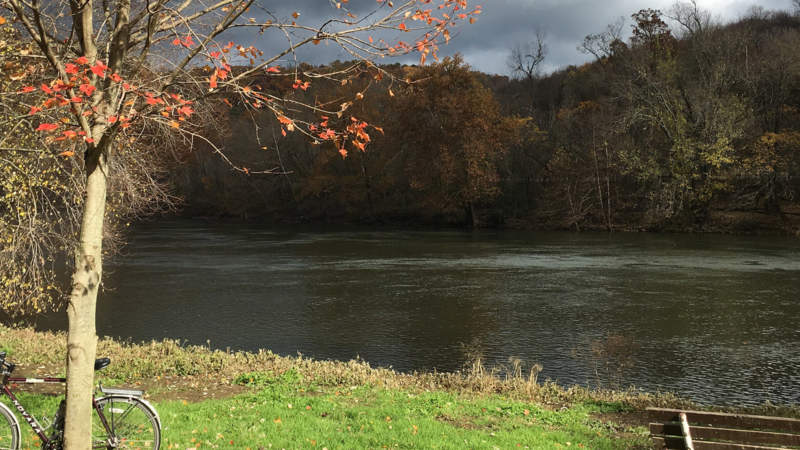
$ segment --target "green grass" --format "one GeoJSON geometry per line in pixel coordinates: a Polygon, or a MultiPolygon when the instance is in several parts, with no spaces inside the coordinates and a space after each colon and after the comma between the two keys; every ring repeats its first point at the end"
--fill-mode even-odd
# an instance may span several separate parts
{"type": "MultiPolygon", "coordinates": [[[[400,389],[388,389],[366,385],[335,388],[315,385],[293,370],[278,376],[267,373],[241,379],[251,386],[246,393],[231,398],[190,403],[178,401],[156,403],[163,425],[162,449],[211,448],[389,448],[567,448],[615,449],[647,447],[647,433],[643,428],[621,437],[600,422],[591,418],[590,413],[618,411],[623,407],[619,404],[582,403],[555,410],[497,395],[464,395],[439,391],[415,393],[400,389]]],[[[37,417],[42,413],[55,411],[59,398],[22,393],[21,400],[37,417]]],[[[23,448],[36,448],[38,443],[26,429],[23,448]]]]}

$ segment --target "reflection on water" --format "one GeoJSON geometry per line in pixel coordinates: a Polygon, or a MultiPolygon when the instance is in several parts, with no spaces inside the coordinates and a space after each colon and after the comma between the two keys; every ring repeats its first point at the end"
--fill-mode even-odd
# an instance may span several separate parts
{"type": "MultiPolygon", "coordinates": [[[[541,379],[551,378],[565,384],[595,384],[595,362],[585,356],[592,343],[602,342],[610,336],[624,336],[636,342],[628,351],[632,366],[624,372],[622,382],[649,391],[670,390],[702,402],[736,404],[800,402],[800,303],[800,242],[794,239],[717,236],[500,232],[261,229],[253,226],[215,225],[189,221],[175,221],[139,227],[125,255],[108,265],[107,287],[98,307],[98,333],[137,340],[170,337],[236,349],[268,348],[283,354],[301,353],[324,359],[349,359],[358,356],[372,363],[402,370],[455,370],[465,362],[465,346],[482,352],[490,364],[506,363],[511,355],[544,365],[541,379]]],[[[61,315],[40,321],[41,328],[63,328],[61,315]]]]}

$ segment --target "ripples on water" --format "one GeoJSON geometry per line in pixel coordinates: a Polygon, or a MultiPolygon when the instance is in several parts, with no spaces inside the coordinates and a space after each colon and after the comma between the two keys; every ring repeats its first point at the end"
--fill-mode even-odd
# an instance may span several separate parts
{"type": "MultiPolygon", "coordinates": [[[[139,227],[126,253],[108,265],[107,290],[98,307],[99,333],[138,340],[171,337],[218,347],[252,350],[265,347],[282,354],[302,354],[324,359],[348,359],[359,356],[376,365],[391,366],[399,370],[459,370],[468,354],[483,353],[489,364],[504,364],[511,355],[544,365],[543,376],[564,384],[609,382],[594,375],[606,362],[591,358],[591,347],[617,335],[632,344],[619,355],[633,365],[622,373],[621,383],[650,391],[673,391],[701,402],[735,404],[800,402],[800,365],[799,342],[800,243],[796,239],[689,235],[599,234],[437,231],[283,230],[177,221],[139,227]]],[[[57,316],[42,321],[42,327],[64,327],[57,316]]]]}

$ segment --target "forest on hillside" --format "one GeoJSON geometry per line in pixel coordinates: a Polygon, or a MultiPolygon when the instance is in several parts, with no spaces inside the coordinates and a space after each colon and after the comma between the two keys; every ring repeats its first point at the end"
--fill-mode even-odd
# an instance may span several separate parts
{"type": "MultiPolygon", "coordinates": [[[[383,66],[406,84],[366,71],[347,84],[318,82],[299,93],[307,101],[342,102],[346,113],[329,120],[343,122],[356,118],[378,126],[365,149],[349,149],[345,158],[330,142],[319,144],[298,133],[287,133],[272,114],[248,114],[231,98],[229,111],[220,111],[215,131],[233,162],[244,166],[274,169],[274,175],[241,175],[209,150],[192,153],[171,172],[170,180],[184,200],[185,214],[286,222],[371,223],[566,229],[797,232],[800,221],[800,37],[800,13],[755,9],[735,23],[719,24],[692,4],[678,4],[667,12],[644,9],[575,44],[594,57],[592,62],[541,75],[539,68],[546,57],[546,42],[539,40],[509,51],[513,78],[474,72],[458,55],[428,66],[383,66]],[[633,32],[623,41],[626,26],[633,32]]],[[[329,67],[349,67],[338,60],[329,67]]],[[[299,71],[313,71],[313,66],[299,66],[299,71]]],[[[253,78],[253,84],[275,82],[253,78]]]]}

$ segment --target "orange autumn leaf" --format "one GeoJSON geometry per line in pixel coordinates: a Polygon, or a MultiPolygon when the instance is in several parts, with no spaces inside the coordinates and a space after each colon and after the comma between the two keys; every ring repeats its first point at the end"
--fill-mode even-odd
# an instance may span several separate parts
{"type": "Polygon", "coordinates": [[[36,131],[52,131],[60,127],[58,126],[60,125],[53,123],[42,123],[37,127],[36,131]]]}
{"type": "Polygon", "coordinates": [[[67,158],[67,157],[71,157],[75,155],[74,151],[64,151],[58,154],[58,156],[61,156],[67,158]]]}
{"type": "Polygon", "coordinates": [[[93,85],[87,84],[82,84],[79,86],[79,90],[87,96],[91,96],[92,94],[96,89],[93,85]]]}
{"type": "Polygon", "coordinates": [[[90,69],[92,73],[102,78],[106,77],[105,76],[105,71],[109,69],[108,68],[105,64],[98,60],[95,63],[90,69]]]}

